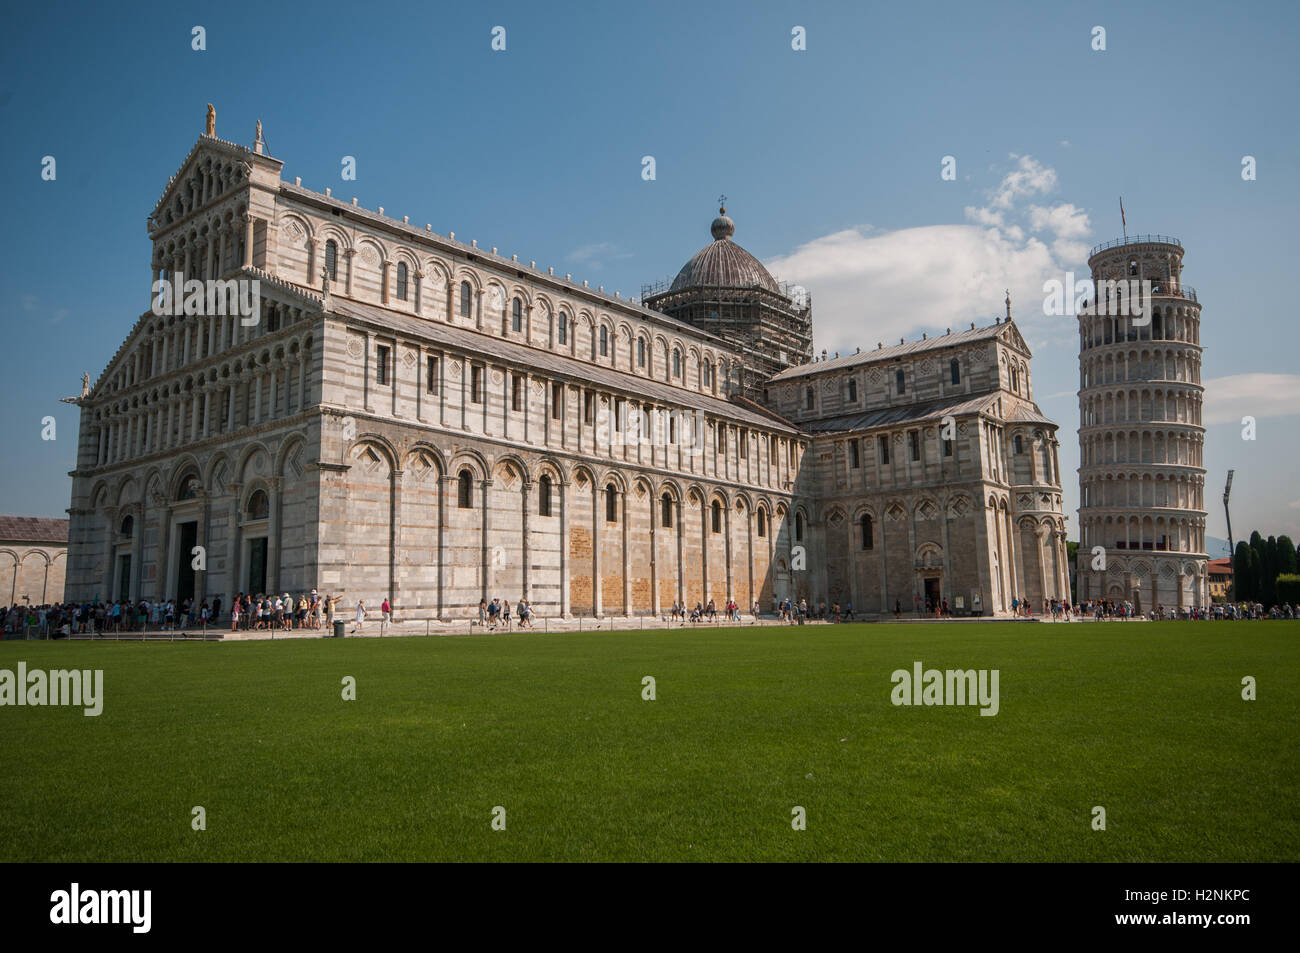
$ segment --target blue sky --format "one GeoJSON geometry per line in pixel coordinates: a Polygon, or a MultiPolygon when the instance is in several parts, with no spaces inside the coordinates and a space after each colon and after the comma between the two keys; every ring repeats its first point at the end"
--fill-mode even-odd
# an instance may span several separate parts
{"type": "MultiPolygon", "coordinates": [[[[1042,316],[1042,280],[1086,273],[1087,247],[1120,236],[1118,196],[1123,194],[1130,231],[1177,235],[1186,247],[1184,278],[1202,297],[1209,535],[1225,536],[1219,497],[1227,468],[1235,466],[1234,529],[1300,533],[1297,335],[1288,293],[1296,255],[1300,138],[1296,126],[1298,9],[1291,3],[780,4],[776,3],[224,4],[28,5],[7,11],[0,104],[8,225],[0,239],[0,316],[7,340],[0,433],[10,463],[0,471],[0,512],[60,516],[68,504],[78,411],[57,399],[77,392],[83,369],[96,378],[148,302],[150,253],[144,219],[199,134],[209,102],[215,103],[218,136],[251,144],[256,118],[286,177],[467,239],[627,294],[672,273],[706,242],[717,196],[726,192],[739,243],[813,295],[817,350],[866,348],[993,317],[1008,286],[1034,357],[1035,398],[1061,428],[1063,471],[1077,467],[1077,335],[1071,319],[1042,316]],[[1241,416],[1257,417],[1257,440],[1241,440],[1241,416]],[[357,181],[340,180],[342,156],[356,157],[357,181]],[[957,180],[940,180],[942,156],[956,157],[957,180]],[[43,156],[56,157],[57,179],[41,181],[43,156]],[[791,50],[792,27],[806,28],[807,50],[791,50]],[[1256,157],[1257,180],[1241,180],[1244,155],[1256,157]],[[206,28],[206,51],[190,49],[193,26],[206,28]],[[57,439],[40,439],[44,416],[56,417],[57,439]],[[491,30],[506,28],[506,51],[493,52],[491,30]],[[1106,51],[1090,48],[1096,25],[1106,28],[1106,51]],[[655,157],[656,180],[641,179],[644,155],[655,157]]],[[[1072,518],[1078,484],[1065,483],[1072,518]]]]}

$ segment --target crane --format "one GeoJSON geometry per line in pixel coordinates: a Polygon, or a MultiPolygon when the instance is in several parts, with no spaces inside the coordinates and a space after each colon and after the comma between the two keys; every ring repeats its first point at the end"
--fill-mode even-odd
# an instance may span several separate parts
{"type": "Polygon", "coordinates": [[[1229,539],[1230,553],[1229,557],[1232,574],[1232,599],[1236,600],[1237,591],[1235,565],[1235,547],[1232,537],[1229,508],[1229,500],[1233,477],[1235,470],[1229,469],[1223,497],[1225,512],[1225,517],[1229,539]]]}

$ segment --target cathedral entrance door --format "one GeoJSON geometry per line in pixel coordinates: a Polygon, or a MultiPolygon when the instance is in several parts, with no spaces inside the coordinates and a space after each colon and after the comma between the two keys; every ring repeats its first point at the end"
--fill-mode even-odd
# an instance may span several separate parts
{"type": "Polygon", "coordinates": [[[195,594],[195,569],[193,563],[193,552],[197,539],[197,521],[187,521],[179,524],[177,557],[178,555],[175,597],[178,606],[187,599],[192,599],[195,594]]]}
{"type": "Polygon", "coordinates": [[[262,537],[249,540],[248,545],[248,586],[247,591],[252,595],[265,594],[267,582],[267,571],[268,537],[262,537]]]}
{"type": "Polygon", "coordinates": [[[940,580],[936,577],[926,577],[924,580],[924,597],[932,606],[940,603],[941,598],[940,593],[940,580]]]}

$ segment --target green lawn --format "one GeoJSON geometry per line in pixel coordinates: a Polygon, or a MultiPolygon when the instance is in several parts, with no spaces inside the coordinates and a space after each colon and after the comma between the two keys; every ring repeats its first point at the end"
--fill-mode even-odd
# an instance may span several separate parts
{"type": "Polygon", "coordinates": [[[0,707],[0,861],[515,860],[1295,861],[1300,858],[1297,740],[1300,736],[1300,625],[1294,622],[1057,625],[856,625],[613,633],[180,644],[0,643],[0,668],[103,668],[105,702],[97,719],[72,708],[0,707]],[[1000,670],[1000,713],[981,718],[977,707],[894,707],[890,674],[919,660],[927,667],[1000,670]],[[1240,698],[1244,675],[1258,679],[1258,701],[1240,698]],[[1090,829],[1094,805],[1107,809],[1107,831],[1090,829]],[[207,809],[207,830],[190,829],[195,804],[207,809]],[[644,675],[657,679],[657,701],[642,700],[644,675]],[[792,830],[791,809],[806,808],[807,830],[792,830]],[[357,680],[357,700],[341,700],[341,680],[357,680]],[[506,808],[506,831],[491,830],[492,811],[506,808]]]}

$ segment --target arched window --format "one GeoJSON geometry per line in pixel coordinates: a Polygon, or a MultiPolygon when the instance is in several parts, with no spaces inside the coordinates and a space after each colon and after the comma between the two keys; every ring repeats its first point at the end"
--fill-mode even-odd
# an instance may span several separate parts
{"type": "Polygon", "coordinates": [[[682,371],[682,366],[681,353],[678,349],[674,349],[672,355],[672,373],[673,377],[681,377],[682,371]]]}
{"type": "Polygon", "coordinates": [[[860,522],[861,534],[861,548],[864,550],[872,550],[874,545],[872,517],[868,514],[864,514],[861,518],[860,522]]]}
{"type": "Polygon", "coordinates": [[[250,497],[246,509],[246,517],[251,520],[259,520],[269,518],[269,502],[265,490],[257,489],[250,497]]]}
{"type": "Polygon", "coordinates": [[[813,410],[815,398],[814,395],[814,388],[810,387],[807,387],[805,393],[805,402],[807,410],[813,410]]]}
{"type": "Polygon", "coordinates": [[[711,387],[713,383],[713,377],[714,371],[713,366],[710,361],[705,361],[703,365],[703,385],[706,387],[711,387]]]}
{"type": "Polygon", "coordinates": [[[458,508],[471,508],[472,504],[472,476],[471,471],[467,469],[462,469],[458,476],[458,495],[457,502],[458,508]]]}
{"type": "Polygon", "coordinates": [[[599,333],[599,354],[603,357],[608,355],[608,329],[602,324],[599,333]]]}
{"type": "Polygon", "coordinates": [[[1017,455],[1023,453],[1023,449],[1022,436],[1018,434],[1014,436],[1014,451],[1017,455]]]}
{"type": "Polygon", "coordinates": [[[719,501],[714,500],[711,505],[711,531],[715,534],[721,533],[721,527],[722,523],[721,514],[721,505],[719,501]]]}
{"type": "Polygon", "coordinates": [[[397,267],[396,284],[396,295],[399,300],[407,301],[408,289],[408,265],[404,262],[399,262],[397,267]]]}
{"type": "Polygon", "coordinates": [[[551,506],[551,499],[552,483],[549,475],[543,475],[539,478],[538,489],[538,515],[548,517],[552,515],[551,506]]]}
{"type": "Polygon", "coordinates": [[[1011,389],[1017,393],[1019,389],[1019,376],[1017,368],[1013,367],[1010,370],[1011,389]]]}
{"type": "Polygon", "coordinates": [[[673,524],[673,501],[672,496],[666,492],[661,496],[661,524],[663,528],[672,528],[673,524]]]}
{"type": "Polygon", "coordinates": [[[469,282],[462,282],[460,288],[460,315],[467,318],[471,316],[472,289],[469,282]]]}
{"type": "Polygon", "coordinates": [[[637,366],[644,368],[646,364],[646,350],[644,338],[638,338],[637,345],[637,366]]]}
{"type": "Polygon", "coordinates": [[[855,378],[850,378],[847,383],[848,401],[852,403],[857,401],[857,382],[855,378]]]}
{"type": "Polygon", "coordinates": [[[605,516],[606,522],[613,523],[617,522],[617,490],[612,483],[605,488],[605,516]]]}
{"type": "Polygon", "coordinates": [[[764,507],[759,507],[757,511],[757,533],[760,538],[765,538],[767,535],[767,513],[764,507]]]}
{"type": "Polygon", "coordinates": [[[513,299],[511,309],[511,327],[512,331],[518,333],[522,331],[522,301],[517,297],[513,299]]]}
{"type": "Polygon", "coordinates": [[[905,375],[903,370],[901,369],[896,371],[895,379],[896,387],[896,393],[901,395],[905,393],[905,375]]]}
{"type": "Polygon", "coordinates": [[[950,380],[952,385],[960,385],[960,365],[958,359],[955,358],[950,361],[950,380]]]}
{"type": "Polygon", "coordinates": [[[337,258],[338,248],[337,243],[333,240],[327,240],[325,247],[325,268],[330,280],[337,281],[337,258]]]}
{"type": "Polygon", "coordinates": [[[567,344],[568,338],[568,317],[566,313],[561,311],[559,314],[558,331],[558,340],[559,344],[563,345],[567,344]]]}
{"type": "Polygon", "coordinates": [[[795,518],[795,541],[800,543],[803,539],[804,521],[801,513],[796,513],[795,518]]]}
{"type": "Polygon", "coordinates": [[[133,518],[131,515],[127,515],[122,519],[120,526],[120,535],[124,537],[131,537],[133,534],[133,518]]]}

